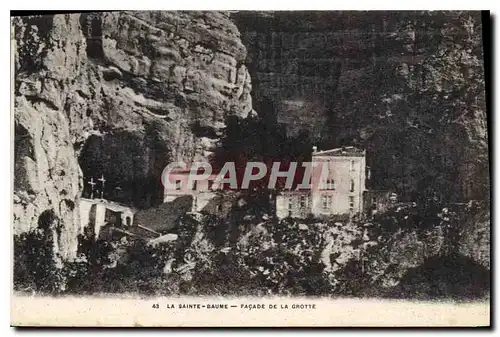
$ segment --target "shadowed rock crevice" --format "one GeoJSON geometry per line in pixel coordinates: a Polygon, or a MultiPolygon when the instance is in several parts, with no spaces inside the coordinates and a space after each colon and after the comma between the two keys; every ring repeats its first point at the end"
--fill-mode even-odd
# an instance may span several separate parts
{"type": "Polygon", "coordinates": [[[103,196],[107,199],[134,205],[140,208],[147,208],[163,202],[163,187],[161,183],[161,172],[169,161],[168,150],[165,144],[154,139],[156,133],[152,132],[143,136],[127,132],[117,132],[100,136],[90,136],[85,143],[79,157],[79,162],[85,181],[83,196],[89,197],[91,190],[88,180],[93,177],[95,182],[94,197],[101,197],[102,185],[97,179],[104,175],[105,180],[103,196]]]}
{"type": "Polygon", "coordinates": [[[83,33],[86,38],[86,52],[88,57],[92,59],[102,60],[104,57],[104,53],[102,43],[103,36],[102,29],[102,22],[100,14],[94,13],[85,13],[80,15],[80,23],[83,33]]]}
{"type": "Polygon", "coordinates": [[[401,280],[394,292],[400,292],[412,298],[425,299],[437,299],[452,298],[462,300],[466,300],[481,299],[490,294],[490,271],[467,257],[460,255],[453,255],[455,256],[437,257],[428,259],[419,267],[408,270],[401,280]]]}

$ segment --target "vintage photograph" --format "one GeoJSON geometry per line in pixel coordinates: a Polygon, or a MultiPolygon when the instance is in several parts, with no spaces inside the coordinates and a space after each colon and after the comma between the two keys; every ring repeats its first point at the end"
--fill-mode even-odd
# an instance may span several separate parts
{"type": "MultiPolygon", "coordinates": [[[[484,45],[490,17],[485,11],[112,11],[50,14],[11,15],[13,160],[12,249],[13,325],[52,325],[40,317],[38,321],[27,305],[51,300],[148,298],[142,309],[146,313],[161,309],[170,320],[155,325],[176,326],[173,310],[200,317],[211,309],[221,316],[252,314],[310,316],[325,314],[324,301],[377,301],[416,304],[483,305],[489,316],[490,288],[490,167],[484,45]],[[294,308],[268,302],[260,308],[258,299],[289,299],[294,308]]],[[[96,326],[112,323],[83,319],[66,324],[96,326]]],[[[324,317],[322,325],[345,326],[349,324],[324,317]]],[[[457,317],[441,325],[474,324],[457,317]]],[[[130,322],[115,325],[139,324],[131,314],[130,322]]],[[[417,324],[417,314],[404,324],[417,324]]],[[[73,305],[59,308],[61,315],[73,305]]],[[[250,321],[255,327],[266,322],[250,321]]]]}

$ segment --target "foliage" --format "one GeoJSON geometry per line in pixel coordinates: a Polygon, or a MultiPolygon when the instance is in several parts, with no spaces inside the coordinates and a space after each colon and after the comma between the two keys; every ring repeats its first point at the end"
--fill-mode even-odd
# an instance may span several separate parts
{"type": "Polygon", "coordinates": [[[53,252],[52,232],[37,229],[14,236],[14,289],[18,291],[48,293],[60,293],[64,288],[64,275],[62,270],[58,264],[53,252]]]}
{"type": "MultiPolygon", "coordinates": [[[[184,294],[189,295],[213,295],[262,296],[267,295],[298,296],[403,296],[407,293],[421,296],[424,290],[432,297],[431,276],[423,276],[428,285],[417,285],[412,280],[419,267],[426,264],[437,266],[432,259],[446,259],[450,256],[457,256],[460,262],[460,249],[457,244],[458,237],[451,235],[450,228],[461,228],[465,214],[472,212],[467,205],[465,210],[451,208],[447,211],[410,206],[393,210],[364,222],[307,219],[255,219],[244,225],[231,227],[221,219],[209,215],[185,216],[178,232],[178,240],[153,246],[142,240],[118,237],[111,241],[96,240],[92,237],[80,236],[80,254],[77,260],[65,264],[64,273],[56,268],[51,253],[50,239],[39,231],[16,237],[15,281],[16,289],[84,294],[101,293],[132,293],[150,295],[184,294]],[[235,241],[222,242],[235,227],[238,228],[235,241]]],[[[482,295],[483,280],[477,279],[472,287],[462,287],[464,280],[457,281],[458,293],[469,292],[482,295]]],[[[451,279],[436,270],[444,296],[453,295],[453,288],[445,283],[451,279]]],[[[467,270],[481,269],[481,276],[488,271],[468,260],[463,263],[467,270]]]]}

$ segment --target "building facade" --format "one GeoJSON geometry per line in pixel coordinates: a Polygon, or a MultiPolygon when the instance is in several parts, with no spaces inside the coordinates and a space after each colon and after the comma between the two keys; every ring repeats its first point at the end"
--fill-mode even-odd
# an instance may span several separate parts
{"type": "Polygon", "coordinates": [[[329,215],[339,215],[346,214],[353,215],[360,214],[363,210],[363,194],[366,189],[366,155],[364,150],[360,150],[353,147],[345,147],[323,151],[314,151],[312,155],[313,170],[311,194],[311,213],[316,216],[329,215]]]}
{"type": "Polygon", "coordinates": [[[96,236],[98,238],[101,228],[108,224],[109,224],[119,227],[129,227],[133,225],[134,217],[136,210],[130,207],[114,202],[108,201],[104,199],[93,199],[81,198],[79,202],[81,227],[81,233],[83,233],[85,227],[91,226],[96,236]]]}
{"type": "Polygon", "coordinates": [[[211,174],[208,178],[200,180],[194,180],[190,186],[189,179],[190,170],[178,170],[170,173],[169,178],[170,182],[174,184],[174,188],[164,188],[164,203],[169,203],[183,196],[192,196],[192,203],[191,212],[201,212],[214,215],[221,217],[225,217],[229,214],[235,203],[239,198],[239,193],[235,191],[225,190],[218,190],[218,183],[215,182],[218,174],[211,174]]]}
{"type": "Polygon", "coordinates": [[[175,201],[179,197],[189,195],[193,197],[192,206],[192,212],[199,212],[205,208],[209,203],[212,200],[216,197],[216,193],[211,188],[216,175],[211,175],[209,178],[201,180],[194,180],[190,187],[188,182],[190,170],[179,170],[172,172],[169,176],[170,182],[176,187],[172,188],[164,187],[164,203],[175,201]]]}
{"type": "Polygon", "coordinates": [[[309,191],[279,191],[276,196],[276,216],[279,218],[293,217],[296,218],[305,218],[311,214],[311,195],[309,191]]]}
{"type": "Polygon", "coordinates": [[[276,198],[276,216],[281,219],[288,216],[302,218],[310,215],[317,217],[326,217],[334,215],[351,216],[364,214],[364,196],[366,189],[366,182],[368,174],[366,164],[366,152],[351,146],[322,151],[318,151],[314,146],[312,156],[312,172],[310,182],[310,188],[306,190],[300,190],[278,191],[276,198]]]}
{"type": "MultiPolygon", "coordinates": [[[[382,212],[390,202],[390,193],[386,191],[367,191],[367,182],[370,178],[370,170],[366,165],[366,151],[351,146],[319,151],[314,146],[311,160],[312,170],[307,182],[301,177],[301,184],[288,189],[284,188],[275,188],[271,194],[271,202],[274,206],[274,212],[277,218],[292,217],[296,218],[340,216],[342,218],[370,215],[374,209],[382,212]]],[[[172,171],[169,178],[174,187],[164,189],[164,202],[171,202],[182,196],[193,196],[191,212],[204,212],[217,215],[227,214],[234,203],[232,195],[238,195],[233,191],[213,191],[212,186],[217,178],[215,174],[206,179],[196,180],[194,184],[188,184],[190,170],[172,171]]]]}

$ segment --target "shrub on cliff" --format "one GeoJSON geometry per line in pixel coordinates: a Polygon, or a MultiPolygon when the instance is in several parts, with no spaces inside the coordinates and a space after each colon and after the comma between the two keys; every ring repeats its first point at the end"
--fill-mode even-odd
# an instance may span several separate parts
{"type": "Polygon", "coordinates": [[[14,286],[14,290],[26,292],[43,293],[58,293],[63,291],[65,287],[64,273],[60,265],[58,265],[54,250],[54,246],[52,232],[43,230],[38,229],[24,233],[14,236],[14,256],[13,260],[14,274],[13,280],[14,286]]]}
{"type": "Polygon", "coordinates": [[[168,260],[174,256],[174,248],[169,244],[161,244],[154,247],[141,240],[130,240],[124,237],[114,241],[107,241],[99,240],[95,241],[88,251],[82,252],[78,259],[67,264],[66,269],[68,277],[68,292],[81,293],[132,293],[155,294],[167,294],[172,292],[167,283],[167,279],[164,269],[168,260]]]}
{"type": "Polygon", "coordinates": [[[235,222],[230,225],[223,220],[209,215],[184,216],[178,229],[178,240],[152,246],[143,241],[121,237],[108,242],[90,239],[92,244],[81,244],[81,259],[68,264],[67,290],[79,293],[125,292],[158,295],[163,294],[261,296],[265,295],[338,296],[383,296],[405,292],[406,288],[398,290],[397,285],[403,279],[411,285],[411,276],[405,276],[408,270],[417,268],[429,258],[446,255],[448,251],[445,246],[456,247],[444,241],[446,223],[452,220],[459,226],[461,220],[450,214],[418,213],[426,216],[416,216],[411,208],[387,213],[368,223],[349,221],[330,221],[287,219],[281,221],[258,218],[241,223],[235,222]]]}

